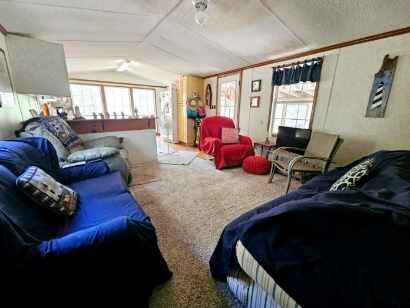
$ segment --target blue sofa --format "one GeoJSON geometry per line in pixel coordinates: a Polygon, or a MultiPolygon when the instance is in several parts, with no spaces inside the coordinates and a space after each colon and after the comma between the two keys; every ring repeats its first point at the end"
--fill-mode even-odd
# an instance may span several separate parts
{"type": "Polygon", "coordinates": [[[88,295],[94,294],[89,286],[98,287],[99,297],[104,294],[104,290],[124,292],[131,289],[140,307],[147,306],[150,294],[155,286],[169,279],[172,275],[158,248],[155,230],[150,220],[130,193],[124,180],[119,172],[110,173],[107,164],[101,160],[88,163],[84,165],[63,169],[59,167],[57,154],[50,142],[42,138],[21,138],[0,141],[0,261],[2,265],[2,280],[10,282],[9,286],[17,284],[20,290],[23,285],[32,290],[38,287],[44,290],[68,288],[73,289],[72,293],[82,292],[88,295]],[[79,201],[76,213],[71,217],[59,217],[43,209],[24,196],[15,186],[16,178],[32,165],[38,166],[60,182],[70,187],[78,193],[79,201]],[[132,278],[132,284],[128,283],[128,278],[132,278]]]}

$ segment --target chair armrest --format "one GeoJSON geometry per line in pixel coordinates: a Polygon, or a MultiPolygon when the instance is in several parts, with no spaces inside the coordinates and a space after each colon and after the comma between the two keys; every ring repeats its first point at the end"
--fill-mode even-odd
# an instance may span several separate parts
{"type": "MultiPolygon", "coordinates": [[[[319,160],[325,162],[329,161],[323,158],[310,156],[303,156],[301,155],[296,157],[289,162],[288,169],[289,170],[291,171],[296,163],[305,159],[315,160],[319,160]]],[[[325,171],[323,166],[322,170],[322,174],[325,171]]]]}
{"type": "Polygon", "coordinates": [[[120,149],[122,148],[123,139],[122,137],[110,136],[104,136],[106,137],[101,137],[84,141],[84,145],[86,149],[88,149],[100,147],[110,147],[120,149]]]}
{"type": "Polygon", "coordinates": [[[60,168],[57,172],[58,180],[64,184],[68,184],[104,175],[108,174],[110,172],[109,167],[105,161],[101,160],[94,160],[96,161],[91,161],[84,164],[71,166],[63,168],[60,168]]]}
{"type": "Polygon", "coordinates": [[[277,159],[277,154],[281,151],[287,151],[292,153],[294,153],[288,150],[292,150],[304,152],[305,150],[301,148],[294,147],[290,147],[282,146],[284,147],[279,147],[271,151],[268,151],[272,154],[272,158],[273,160],[277,159]]]}
{"type": "Polygon", "coordinates": [[[239,143],[241,144],[248,145],[252,147],[253,146],[252,139],[250,137],[242,135],[239,135],[239,143]]]}
{"type": "Polygon", "coordinates": [[[104,223],[69,234],[60,238],[45,241],[39,244],[38,249],[42,258],[53,258],[73,256],[97,255],[102,250],[113,248],[118,244],[120,244],[132,239],[136,234],[130,225],[135,224],[139,226],[144,235],[139,239],[144,240],[157,240],[154,236],[152,225],[146,223],[138,222],[129,217],[121,216],[104,223]],[[147,237],[146,235],[151,233],[153,234],[152,238],[147,237]]]}

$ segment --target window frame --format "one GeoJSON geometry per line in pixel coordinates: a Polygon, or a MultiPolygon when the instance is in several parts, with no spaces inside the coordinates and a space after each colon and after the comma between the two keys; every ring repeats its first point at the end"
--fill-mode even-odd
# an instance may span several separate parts
{"type": "MultiPolygon", "coordinates": [[[[269,115],[268,126],[268,130],[269,134],[273,137],[277,137],[277,133],[273,133],[273,127],[274,123],[273,119],[274,113],[275,115],[277,101],[279,90],[279,86],[274,86],[273,84],[271,92],[271,101],[269,115]]],[[[313,121],[315,113],[316,105],[317,100],[318,96],[320,82],[315,82],[315,86],[312,104],[311,112],[308,129],[312,129],[313,121]]]]}
{"type": "Polygon", "coordinates": [[[103,113],[106,115],[108,110],[107,106],[107,102],[105,90],[105,87],[113,87],[126,88],[129,94],[131,107],[131,116],[135,117],[135,109],[133,93],[133,89],[153,90],[154,94],[154,103],[155,117],[157,117],[156,110],[157,112],[157,87],[151,86],[127,84],[121,85],[113,83],[107,82],[93,82],[70,80],[69,83],[71,85],[94,86],[100,87],[102,101],[101,99],[103,113]]]}

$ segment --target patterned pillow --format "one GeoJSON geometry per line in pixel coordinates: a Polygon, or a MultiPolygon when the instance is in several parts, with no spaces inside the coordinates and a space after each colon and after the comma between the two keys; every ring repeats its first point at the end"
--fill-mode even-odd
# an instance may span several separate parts
{"type": "Polygon", "coordinates": [[[352,188],[356,187],[359,182],[364,178],[369,175],[373,166],[375,162],[373,158],[372,159],[368,159],[360,163],[352,168],[335,182],[328,191],[341,191],[352,188]]]}
{"type": "Polygon", "coordinates": [[[46,129],[59,139],[63,144],[70,152],[74,152],[80,150],[84,148],[82,141],[78,135],[78,134],[74,132],[67,122],[66,122],[61,118],[57,116],[51,116],[49,117],[39,118],[40,123],[42,123],[46,128],[46,129]]]}
{"type": "Polygon", "coordinates": [[[222,129],[221,136],[221,140],[223,144],[230,144],[239,143],[239,134],[237,129],[235,128],[227,128],[223,127],[222,129]]]}
{"type": "Polygon", "coordinates": [[[68,156],[67,161],[71,163],[86,161],[90,161],[92,160],[108,158],[118,154],[119,150],[114,148],[106,147],[99,147],[101,148],[96,148],[85,150],[78,151],[73,153],[68,156]]]}
{"type": "Polygon", "coordinates": [[[41,169],[37,167],[31,166],[21,175],[17,178],[16,183],[20,190],[36,203],[45,208],[64,216],[70,216],[74,214],[77,204],[77,193],[65,186],[55,180],[41,169]]]}

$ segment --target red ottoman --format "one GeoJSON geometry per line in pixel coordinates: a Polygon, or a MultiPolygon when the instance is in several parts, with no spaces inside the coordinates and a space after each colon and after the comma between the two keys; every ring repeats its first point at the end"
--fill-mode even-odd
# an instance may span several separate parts
{"type": "Polygon", "coordinates": [[[269,172],[270,164],[268,160],[265,157],[261,156],[250,156],[243,160],[243,162],[242,167],[244,171],[249,173],[261,175],[266,174],[269,172]]]}

